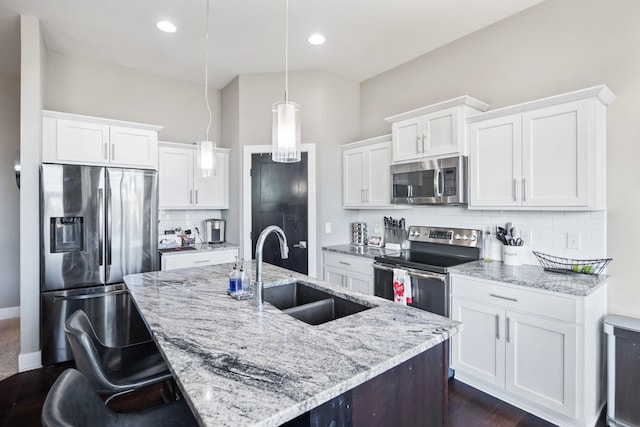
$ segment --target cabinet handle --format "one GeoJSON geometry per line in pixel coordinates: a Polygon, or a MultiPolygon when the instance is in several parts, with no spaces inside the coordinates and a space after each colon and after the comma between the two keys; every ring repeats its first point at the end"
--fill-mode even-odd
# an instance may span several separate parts
{"type": "Polygon", "coordinates": [[[426,152],[425,146],[426,136],[427,135],[423,135],[422,138],[422,151],[423,153],[426,152]]]}
{"type": "Polygon", "coordinates": [[[507,316],[506,321],[506,342],[509,343],[510,343],[510,320],[507,316]]]}
{"type": "Polygon", "coordinates": [[[112,160],[115,160],[115,145],[113,142],[111,145],[111,154],[112,160]]]}
{"type": "Polygon", "coordinates": [[[103,158],[104,160],[108,160],[108,143],[105,142],[103,145],[103,158]]]}
{"type": "Polygon", "coordinates": [[[526,178],[523,178],[522,187],[522,197],[524,203],[526,200],[526,178]]]}
{"type": "Polygon", "coordinates": [[[417,135],[416,138],[416,153],[420,153],[420,136],[417,135]]]}
{"type": "Polygon", "coordinates": [[[339,264],[341,264],[350,266],[351,264],[346,262],[340,261],[339,260],[339,264]]]}
{"type": "Polygon", "coordinates": [[[198,264],[210,262],[210,260],[206,259],[208,260],[199,260],[193,261],[194,264],[198,264]]]}
{"type": "Polygon", "coordinates": [[[496,325],[496,340],[499,340],[500,338],[499,325],[500,327],[500,318],[498,314],[496,314],[495,318],[496,322],[495,327],[496,325]]]}
{"type": "Polygon", "coordinates": [[[515,298],[503,296],[491,293],[489,295],[493,297],[507,300],[515,302],[517,302],[519,301],[515,298]]]}
{"type": "Polygon", "coordinates": [[[365,202],[368,203],[369,201],[369,189],[365,189],[365,202]]]}
{"type": "Polygon", "coordinates": [[[198,190],[195,190],[195,204],[198,204],[198,190]]]}
{"type": "Polygon", "coordinates": [[[515,201],[517,201],[517,179],[513,179],[513,187],[512,185],[513,199],[515,201]]]}
{"type": "Polygon", "coordinates": [[[191,190],[189,190],[189,203],[192,204],[193,202],[193,191],[191,190]]]}

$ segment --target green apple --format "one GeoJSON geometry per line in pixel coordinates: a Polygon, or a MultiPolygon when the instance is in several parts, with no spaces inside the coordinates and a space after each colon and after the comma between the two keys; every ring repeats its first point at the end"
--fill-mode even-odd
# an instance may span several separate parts
{"type": "Polygon", "coordinates": [[[583,273],[588,274],[593,274],[594,272],[594,270],[593,266],[589,265],[585,265],[582,270],[583,273]]]}
{"type": "Polygon", "coordinates": [[[582,273],[583,271],[583,266],[577,264],[572,266],[572,270],[577,273],[582,273]]]}

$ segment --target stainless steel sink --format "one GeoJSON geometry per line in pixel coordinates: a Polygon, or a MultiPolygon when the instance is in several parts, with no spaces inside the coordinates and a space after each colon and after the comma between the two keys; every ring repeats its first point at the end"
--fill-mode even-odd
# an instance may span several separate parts
{"type": "Polygon", "coordinates": [[[312,325],[319,325],[340,318],[372,308],[372,306],[357,303],[315,288],[301,281],[296,281],[286,284],[264,288],[264,301],[268,302],[292,317],[312,325]]]}

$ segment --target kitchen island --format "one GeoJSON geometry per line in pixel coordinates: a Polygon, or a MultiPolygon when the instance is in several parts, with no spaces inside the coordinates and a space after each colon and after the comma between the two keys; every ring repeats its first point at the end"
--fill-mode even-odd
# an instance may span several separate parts
{"type": "Polygon", "coordinates": [[[202,426],[247,425],[274,426],[293,421],[294,425],[309,425],[309,420],[319,421],[339,418],[355,425],[362,419],[378,420],[395,404],[394,395],[418,397],[412,405],[398,404],[408,416],[439,412],[439,421],[446,413],[446,373],[448,353],[447,339],[462,330],[459,322],[389,301],[349,290],[266,264],[263,271],[264,287],[277,286],[299,278],[328,292],[373,308],[315,326],[299,321],[266,302],[261,311],[249,300],[236,300],[227,295],[229,264],[162,272],[155,272],[125,276],[125,282],[194,414],[202,426]]]}

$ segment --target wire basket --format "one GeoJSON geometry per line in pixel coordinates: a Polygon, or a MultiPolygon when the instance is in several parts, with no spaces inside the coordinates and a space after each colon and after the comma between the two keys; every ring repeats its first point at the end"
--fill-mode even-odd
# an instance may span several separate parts
{"type": "Polygon", "coordinates": [[[612,260],[612,258],[587,260],[581,259],[575,259],[559,257],[546,254],[535,251],[531,251],[537,258],[544,270],[561,273],[599,275],[612,260]]]}

